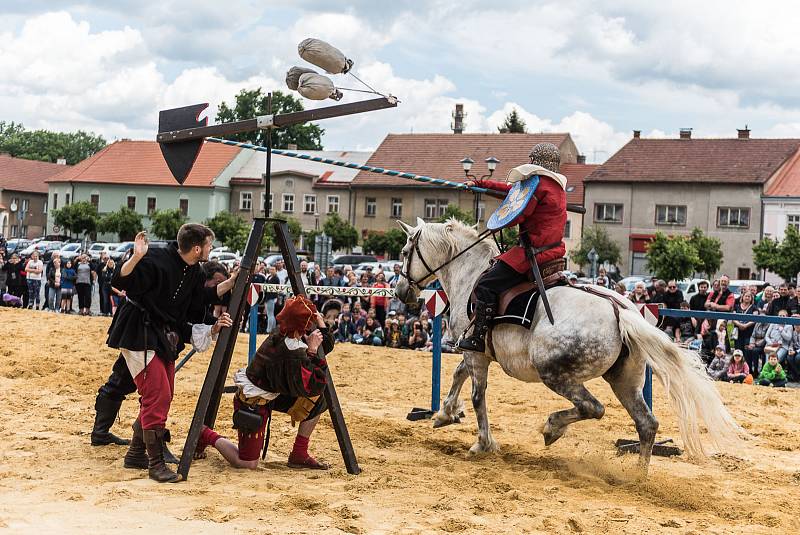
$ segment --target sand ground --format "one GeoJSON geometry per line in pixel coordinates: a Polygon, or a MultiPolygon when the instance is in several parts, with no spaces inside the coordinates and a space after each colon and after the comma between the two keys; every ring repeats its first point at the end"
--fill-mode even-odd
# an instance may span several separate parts
{"type": "MultiPolygon", "coordinates": [[[[434,533],[798,533],[797,506],[800,490],[800,391],[725,384],[717,385],[738,421],[755,437],[739,449],[700,463],[681,458],[654,458],[649,479],[638,483],[634,477],[635,456],[617,456],[613,444],[615,438],[636,436],[631,421],[602,379],[587,385],[607,407],[604,419],[575,424],[562,439],[546,449],[537,430],[549,413],[569,405],[541,384],[523,384],[504,375],[497,365],[492,367],[488,392],[490,419],[502,452],[476,459],[467,454],[477,431],[466,388],[462,396],[469,406],[463,423],[434,431],[429,422],[409,422],[404,418],[410,407],[430,403],[430,356],[417,352],[340,345],[329,359],[363,474],[352,477],[345,472],[327,414],[312,439],[311,451],[334,466],[329,472],[297,472],[284,466],[295,432],[282,414],[274,419],[269,457],[257,471],[231,470],[215,451],[193,465],[189,481],[165,486],[148,480],[144,472],[122,468],[125,447],[89,447],[95,391],[108,375],[116,354],[102,344],[109,319],[56,316],[48,313],[0,309],[0,531],[19,533],[47,529],[54,533],[434,533]]],[[[170,421],[176,453],[181,449],[211,352],[195,357],[178,375],[170,421]]],[[[657,384],[655,411],[661,423],[659,438],[673,437],[680,443],[675,417],[657,384]]],[[[125,402],[115,431],[127,437],[138,406],[135,398],[125,402]]],[[[226,437],[236,436],[230,426],[231,396],[224,397],[217,428],[226,437]]],[[[458,355],[445,355],[442,388],[448,388],[458,355]]],[[[234,365],[246,362],[247,338],[239,338],[234,365]]]]}

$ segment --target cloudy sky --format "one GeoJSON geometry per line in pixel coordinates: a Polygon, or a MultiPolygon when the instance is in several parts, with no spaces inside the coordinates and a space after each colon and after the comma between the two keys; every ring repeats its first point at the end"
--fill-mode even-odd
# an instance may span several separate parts
{"type": "MultiPolygon", "coordinates": [[[[519,109],[530,131],[569,131],[590,162],[605,160],[630,138],[631,129],[640,129],[646,137],[676,136],[680,127],[694,128],[694,137],[731,137],[747,123],[756,137],[800,137],[800,12],[800,4],[789,2],[672,1],[662,2],[561,0],[552,2],[453,0],[376,2],[368,0],[328,1],[203,0],[118,1],[4,0],[0,5],[0,120],[23,122],[27,128],[93,131],[109,138],[154,139],[158,109],[210,101],[212,123],[219,102],[230,101],[241,88],[284,88],[284,72],[293,65],[303,65],[295,46],[306,37],[319,37],[337,46],[355,61],[355,72],[378,90],[396,95],[403,102],[397,109],[323,122],[327,149],[373,149],[388,132],[448,132],[454,103],[465,103],[467,132],[493,132],[512,108],[519,109]]],[[[354,79],[342,76],[341,86],[355,87],[354,79]]]]}

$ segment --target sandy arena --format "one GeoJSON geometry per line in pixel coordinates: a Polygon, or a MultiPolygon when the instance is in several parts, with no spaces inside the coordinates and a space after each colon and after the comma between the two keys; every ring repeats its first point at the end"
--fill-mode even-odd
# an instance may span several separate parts
{"type": "MultiPolygon", "coordinates": [[[[295,471],[284,466],[295,433],[284,414],[274,418],[269,457],[256,472],[230,469],[215,451],[193,465],[189,481],[171,485],[150,482],[145,472],[122,467],[123,446],[91,447],[89,441],[96,388],[104,381],[117,354],[103,345],[109,320],[0,309],[0,401],[4,409],[0,422],[0,531],[51,530],[55,533],[424,533],[798,533],[797,508],[800,490],[800,391],[722,384],[718,386],[738,421],[756,437],[745,448],[698,464],[683,458],[653,458],[649,481],[637,484],[633,477],[636,456],[616,456],[613,440],[636,435],[631,421],[602,379],[588,385],[608,409],[603,420],[578,423],[551,448],[545,448],[538,428],[551,411],[566,408],[569,404],[542,385],[516,382],[493,365],[488,390],[490,418],[502,453],[472,460],[466,452],[475,439],[475,419],[468,401],[469,382],[462,396],[468,407],[464,423],[433,431],[430,422],[409,422],[404,418],[410,407],[430,402],[430,355],[416,352],[341,345],[329,359],[363,474],[352,477],[345,472],[329,419],[325,415],[312,440],[310,451],[334,466],[327,473],[295,471]]],[[[195,357],[178,375],[170,421],[176,454],[183,444],[211,351],[195,357]]],[[[673,413],[656,384],[656,413],[661,423],[659,439],[679,437],[673,413]]],[[[137,407],[135,396],[125,403],[115,431],[128,438],[137,407]]],[[[224,436],[235,438],[230,422],[231,396],[224,397],[217,428],[224,436]]],[[[242,335],[237,346],[234,366],[246,362],[247,336],[242,335]]],[[[459,356],[444,356],[443,389],[459,356]]]]}

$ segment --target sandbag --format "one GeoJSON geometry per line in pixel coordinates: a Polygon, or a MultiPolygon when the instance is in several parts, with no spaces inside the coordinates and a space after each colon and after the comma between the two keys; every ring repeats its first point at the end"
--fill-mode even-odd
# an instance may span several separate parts
{"type": "Polygon", "coordinates": [[[318,39],[313,38],[309,38],[302,41],[298,46],[299,55],[305,60],[323,69],[327,72],[332,74],[347,73],[353,65],[353,61],[345,57],[343,53],[331,45],[318,39]]]}
{"type": "Polygon", "coordinates": [[[332,81],[325,76],[315,73],[306,73],[299,76],[298,91],[304,97],[314,100],[323,100],[329,98],[337,100],[342,99],[342,94],[335,87],[332,81]]]}
{"type": "Polygon", "coordinates": [[[287,71],[286,78],[286,83],[288,88],[292,90],[298,90],[300,76],[307,73],[318,74],[312,69],[301,67],[295,66],[287,71]]]}

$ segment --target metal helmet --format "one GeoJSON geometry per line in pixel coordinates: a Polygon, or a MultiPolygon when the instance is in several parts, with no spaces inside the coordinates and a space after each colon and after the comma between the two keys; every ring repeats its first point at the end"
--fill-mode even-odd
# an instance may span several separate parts
{"type": "Polygon", "coordinates": [[[533,147],[529,155],[531,164],[538,165],[553,172],[558,173],[560,165],[560,153],[558,148],[552,143],[539,143],[533,147]]]}

